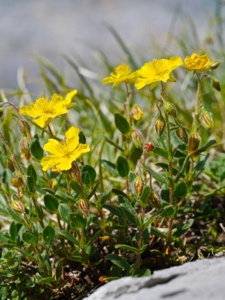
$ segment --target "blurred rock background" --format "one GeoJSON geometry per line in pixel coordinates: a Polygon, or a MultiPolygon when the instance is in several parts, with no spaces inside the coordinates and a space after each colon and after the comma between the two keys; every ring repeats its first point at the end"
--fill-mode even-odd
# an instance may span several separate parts
{"type": "MultiPolygon", "coordinates": [[[[162,51],[169,50],[164,48],[168,42],[168,32],[179,35],[181,30],[188,30],[186,24],[188,20],[187,16],[191,17],[197,29],[197,33],[200,39],[206,38],[209,25],[206,16],[214,10],[216,0],[140,0],[30,0],[0,0],[0,88],[12,89],[17,87],[18,70],[25,67],[29,75],[28,90],[35,92],[41,81],[38,77],[38,67],[32,56],[37,55],[49,59],[59,71],[64,73],[70,77],[63,55],[67,55],[76,61],[84,60],[92,71],[98,70],[100,63],[97,58],[98,49],[102,50],[110,59],[112,63],[119,64],[123,58],[123,53],[117,42],[106,26],[107,23],[114,28],[129,48],[139,56],[149,60],[153,59],[154,48],[156,43],[162,46],[162,51]]],[[[174,55],[179,54],[174,46],[174,55]]]]}

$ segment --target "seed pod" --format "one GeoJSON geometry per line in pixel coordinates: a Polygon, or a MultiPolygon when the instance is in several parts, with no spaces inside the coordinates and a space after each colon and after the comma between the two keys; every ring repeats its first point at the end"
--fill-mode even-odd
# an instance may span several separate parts
{"type": "Polygon", "coordinates": [[[22,213],[25,211],[24,207],[21,201],[16,200],[12,200],[11,203],[12,209],[17,212],[22,213]]]}
{"type": "Polygon", "coordinates": [[[131,136],[134,143],[137,148],[140,147],[142,147],[143,143],[143,136],[141,132],[137,129],[136,129],[132,131],[131,136]]]}
{"type": "Polygon", "coordinates": [[[220,81],[218,81],[218,80],[214,78],[212,83],[212,87],[215,89],[220,92],[221,90],[220,81]]]}
{"type": "Polygon", "coordinates": [[[161,136],[163,134],[165,127],[166,124],[164,119],[161,114],[157,119],[155,123],[155,128],[158,135],[161,136]]]}
{"type": "Polygon", "coordinates": [[[189,139],[189,152],[195,152],[198,148],[201,141],[201,139],[200,135],[196,132],[197,133],[192,133],[189,139]]]}
{"type": "Polygon", "coordinates": [[[24,182],[22,176],[16,176],[11,178],[11,183],[14,187],[18,188],[24,185],[24,182]]]}
{"type": "Polygon", "coordinates": [[[188,135],[187,131],[185,127],[181,125],[180,124],[176,131],[176,134],[180,140],[187,144],[188,142],[188,135]]]}
{"type": "Polygon", "coordinates": [[[177,112],[176,108],[174,104],[168,101],[164,100],[163,103],[163,107],[165,112],[169,115],[171,115],[175,118],[177,118],[177,112]]]}
{"type": "Polygon", "coordinates": [[[143,182],[140,176],[139,176],[134,179],[134,183],[132,184],[134,184],[134,188],[136,193],[138,197],[141,195],[143,188],[143,182]]]}
{"type": "Polygon", "coordinates": [[[209,112],[205,110],[203,110],[200,116],[200,121],[202,125],[203,126],[210,131],[211,129],[212,131],[213,125],[212,113],[209,112]]]}
{"type": "Polygon", "coordinates": [[[27,160],[29,160],[31,158],[30,147],[28,140],[28,139],[24,137],[24,138],[21,139],[20,144],[20,149],[21,157],[22,157],[27,160]]]}
{"type": "Polygon", "coordinates": [[[25,137],[29,140],[32,140],[31,131],[30,133],[30,128],[29,124],[25,121],[21,119],[19,122],[19,126],[20,130],[24,137],[25,137]]]}
{"type": "Polygon", "coordinates": [[[151,195],[150,194],[149,204],[153,207],[159,209],[160,209],[161,205],[160,197],[158,193],[154,191],[153,191],[151,195]]]}
{"type": "Polygon", "coordinates": [[[89,214],[89,208],[88,201],[84,199],[80,199],[79,202],[79,208],[82,213],[87,217],[89,214]]]}

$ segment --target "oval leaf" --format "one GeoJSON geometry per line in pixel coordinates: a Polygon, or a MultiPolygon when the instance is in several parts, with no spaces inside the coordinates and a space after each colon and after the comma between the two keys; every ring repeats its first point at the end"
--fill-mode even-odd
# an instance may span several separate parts
{"type": "Polygon", "coordinates": [[[57,200],[54,196],[50,194],[46,194],[44,197],[44,202],[46,209],[50,211],[51,212],[53,212],[57,211],[58,207],[58,205],[59,205],[57,200]]]}
{"type": "Polygon", "coordinates": [[[83,166],[82,171],[82,177],[83,183],[89,185],[89,184],[93,184],[95,180],[96,176],[96,172],[94,168],[88,165],[84,165],[86,166],[83,166]]]}
{"type": "Polygon", "coordinates": [[[50,226],[46,226],[43,230],[42,234],[43,238],[43,239],[46,243],[50,243],[54,238],[55,236],[55,232],[54,228],[50,226]]]}
{"type": "Polygon", "coordinates": [[[115,124],[117,128],[121,133],[126,134],[130,132],[130,127],[128,121],[127,122],[126,118],[119,114],[115,114],[114,118],[115,122],[115,124]]]}
{"type": "Polygon", "coordinates": [[[30,150],[32,155],[35,159],[40,160],[43,158],[43,150],[41,146],[40,145],[39,141],[36,139],[31,143],[30,150]]]}
{"type": "Polygon", "coordinates": [[[117,168],[118,172],[121,177],[127,177],[129,172],[129,166],[128,161],[125,157],[121,156],[119,156],[117,160],[117,168]]]}

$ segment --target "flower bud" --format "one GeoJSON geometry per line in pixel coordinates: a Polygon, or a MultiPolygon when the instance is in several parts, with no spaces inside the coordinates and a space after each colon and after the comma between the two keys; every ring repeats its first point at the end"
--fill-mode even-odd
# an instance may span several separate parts
{"type": "Polygon", "coordinates": [[[165,121],[163,117],[162,116],[161,114],[157,119],[155,123],[155,128],[158,135],[161,136],[163,134],[165,127],[165,121]]]}
{"type": "Polygon", "coordinates": [[[200,116],[200,121],[202,125],[203,126],[210,131],[211,129],[212,131],[213,125],[212,113],[209,112],[205,110],[203,110],[200,116]]]}
{"type": "Polygon", "coordinates": [[[175,118],[177,117],[177,113],[175,105],[168,101],[164,100],[163,103],[163,107],[165,112],[169,115],[171,115],[175,118]]]}
{"type": "Polygon", "coordinates": [[[154,191],[153,191],[150,197],[149,202],[150,205],[155,208],[160,209],[161,205],[160,197],[158,193],[154,191]]]}
{"type": "Polygon", "coordinates": [[[21,201],[16,200],[12,200],[11,203],[12,209],[17,212],[22,213],[25,211],[24,207],[21,201]]]}
{"type": "Polygon", "coordinates": [[[191,135],[189,139],[189,152],[193,152],[197,150],[201,141],[201,138],[199,134],[198,133],[195,133],[191,134],[191,135]]]}
{"type": "Polygon", "coordinates": [[[79,202],[79,208],[82,213],[87,217],[89,214],[89,206],[87,200],[83,199],[80,199],[79,202]]]}
{"type": "Polygon", "coordinates": [[[187,131],[185,127],[181,125],[180,124],[176,131],[176,134],[180,140],[187,144],[188,142],[188,135],[187,131]]]}
{"type": "Polygon", "coordinates": [[[146,144],[145,142],[144,149],[148,152],[153,151],[155,147],[153,143],[149,142],[147,142],[146,144]]]}
{"type": "Polygon", "coordinates": [[[15,168],[13,163],[12,160],[8,159],[7,160],[7,167],[12,173],[15,172],[15,168]]]}
{"type": "Polygon", "coordinates": [[[31,131],[30,133],[30,128],[29,124],[25,121],[21,119],[20,119],[19,123],[19,127],[21,132],[25,138],[26,137],[28,140],[32,140],[31,131]]]}
{"type": "Polygon", "coordinates": [[[138,120],[140,120],[142,118],[143,114],[143,112],[141,108],[136,104],[134,104],[132,108],[131,112],[133,119],[138,120]]]}
{"type": "Polygon", "coordinates": [[[14,187],[18,188],[24,185],[24,182],[22,176],[16,176],[11,178],[11,183],[14,187]]]}
{"type": "Polygon", "coordinates": [[[212,87],[218,91],[220,92],[221,90],[220,81],[216,80],[218,79],[213,78],[212,87]]]}
{"type": "Polygon", "coordinates": [[[214,61],[210,63],[209,68],[214,70],[215,69],[219,68],[218,67],[221,63],[217,61],[214,61]]]}
{"type": "Polygon", "coordinates": [[[135,178],[133,183],[135,191],[138,197],[141,195],[143,188],[143,182],[140,176],[139,176],[135,178]]]}
{"type": "Polygon", "coordinates": [[[134,143],[137,148],[140,147],[142,147],[143,143],[143,137],[141,132],[137,129],[136,129],[132,131],[131,136],[134,143]]]}
{"type": "Polygon", "coordinates": [[[0,117],[2,117],[4,109],[4,108],[1,107],[0,110],[0,117]]]}
{"type": "Polygon", "coordinates": [[[25,137],[21,139],[20,144],[20,149],[21,157],[27,160],[29,160],[31,158],[30,147],[27,137],[26,139],[25,137]]]}

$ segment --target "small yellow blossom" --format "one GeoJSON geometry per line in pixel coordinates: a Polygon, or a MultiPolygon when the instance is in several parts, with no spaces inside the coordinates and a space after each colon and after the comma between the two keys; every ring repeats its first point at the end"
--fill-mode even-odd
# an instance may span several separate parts
{"type": "Polygon", "coordinates": [[[140,120],[142,118],[143,114],[143,112],[141,108],[136,104],[134,104],[132,108],[132,115],[133,119],[138,120],[140,120]]]}
{"type": "Polygon", "coordinates": [[[23,115],[27,115],[33,118],[37,118],[36,119],[32,121],[42,128],[46,128],[49,125],[50,119],[55,118],[60,115],[65,114],[67,113],[73,97],[76,93],[77,95],[77,90],[73,90],[66,95],[65,100],[60,94],[56,94],[52,95],[51,99],[49,100],[46,98],[42,97],[37,99],[35,103],[31,103],[30,106],[27,105],[20,108],[19,113],[23,115]]]}
{"type": "Polygon", "coordinates": [[[136,77],[136,73],[131,71],[131,69],[128,65],[124,64],[121,64],[115,68],[115,71],[110,73],[110,76],[103,79],[102,83],[104,84],[113,83],[112,87],[114,87],[119,85],[122,83],[130,83],[135,81],[136,77]]]}
{"type": "Polygon", "coordinates": [[[175,69],[180,66],[182,65],[182,60],[180,57],[174,56],[169,59],[155,59],[150,62],[144,64],[140,69],[136,71],[137,75],[137,77],[135,85],[137,89],[140,89],[149,84],[160,82],[175,81],[175,79],[171,77],[170,73],[175,69]]]}
{"type": "Polygon", "coordinates": [[[184,60],[185,65],[184,66],[185,69],[189,71],[193,71],[204,72],[210,67],[211,63],[209,56],[207,54],[201,55],[199,55],[195,53],[194,52],[191,56],[187,56],[184,60]]]}
{"type": "Polygon", "coordinates": [[[75,127],[71,127],[65,134],[66,139],[63,141],[59,141],[55,139],[49,139],[47,143],[44,146],[44,150],[49,152],[51,155],[43,157],[41,161],[42,170],[45,171],[50,168],[57,169],[62,171],[65,170],[69,170],[72,166],[72,162],[76,160],[84,154],[90,151],[90,148],[88,144],[79,144],[79,129],[75,127]]]}

